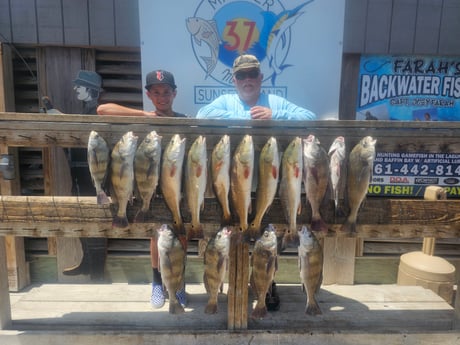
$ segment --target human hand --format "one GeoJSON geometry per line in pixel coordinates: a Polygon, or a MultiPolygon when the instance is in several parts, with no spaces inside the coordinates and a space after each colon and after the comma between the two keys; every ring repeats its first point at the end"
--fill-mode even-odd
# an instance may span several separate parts
{"type": "Polygon", "coordinates": [[[261,106],[255,106],[250,109],[250,114],[253,120],[254,119],[271,119],[272,117],[272,110],[269,108],[261,106]]]}
{"type": "Polygon", "coordinates": [[[157,111],[144,111],[144,115],[148,117],[158,117],[158,116],[156,112],[157,111]]]}

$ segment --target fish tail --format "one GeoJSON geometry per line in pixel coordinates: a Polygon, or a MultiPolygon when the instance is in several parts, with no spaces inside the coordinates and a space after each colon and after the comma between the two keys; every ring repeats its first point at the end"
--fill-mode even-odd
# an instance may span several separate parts
{"type": "Polygon", "coordinates": [[[348,217],[347,220],[343,223],[341,227],[341,231],[351,233],[356,233],[356,222],[351,220],[348,217]]]}
{"type": "Polygon", "coordinates": [[[112,223],[112,227],[117,228],[124,228],[128,227],[129,223],[127,218],[126,216],[122,217],[118,216],[114,216],[113,219],[112,223]]]}
{"type": "Polygon", "coordinates": [[[283,250],[287,248],[295,248],[299,246],[300,242],[299,238],[298,233],[287,232],[283,237],[282,242],[282,248],[283,250]]]}
{"type": "Polygon", "coordinates": [[[335,205],[335,216],[338,217],[344,217],[345,215],[345,213],[342,207],[339,204],[337,200],[337,203],[335,205]]]}
{"type": "Polygon", "coordinates": [[[205,308],[205,313],[208,314],[216,314],[217,312],[217,303],[209,301],[205,308]]]}
{"type": "Polygon", "coordinates": [[[226,213],[224,212],[222,219],[222,224],[220,225],[231,225],[232,223],[232,217],[230,212],[226,213]]]}
{"type": "Polygon", "coordinates": [[[146,212],[144,210],[140,209],[137,213],[134,219],[134,223],[144,223],[145,221],[146,216],[146,212]]]}
{"type": "Polygon", "coordinates": [[[311,229],[314,231],[321,231],[327,233],[328,231],[328,226],[321,217],[318,219],[312,219],[311,224],[311,229]]]}
{"type": "Polygon", "coordinates": [[[204,235],[203,228],[202,224],[192,224],[190,228],[187,233],[187,238],[188,240],[198,238],[204,238],[204,235]]]}
{"type": "Polygon", "coordinates": [[[306,306],[305,313],[313,316],[322,314],[322,312],[316,300],[311,300],[309,299],[306,306]]]}
{"type": "Polygon", "coordinates": [[[260,235],[260,224],[255,224],[257,223],[253,222],[244,233],[244,239],[249,242],[252,239],[257,239],[260,235]]]}
{"type": "Polygon", "coordinates": [[[257,304],[253,311],[251,315],[251,318],[256,319],[263,319],[267,314],[268,313],[266,305],[260,306],[257,304]]]}
{"type": "Polygon", "coordinates": [[[110,204],[110,201],[108,197],[104,191],[102,191],[98,193],[97,198],[97,204],[100,205],[105,205],[110,204]]]}
{"type": "Polygon", "coordinates": [[[185,312],[184,308],[182,307],[176,298],[170,298],[169,309],[169,313],[172,314],[181,314],[185,312]]]}

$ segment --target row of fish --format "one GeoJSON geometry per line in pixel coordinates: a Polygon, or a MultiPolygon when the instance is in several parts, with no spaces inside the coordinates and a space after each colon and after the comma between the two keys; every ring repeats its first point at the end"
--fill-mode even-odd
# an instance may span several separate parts
{"type": "MultiPolygon", "coordinates": [[[[256,304],[250,316],[255,319],[260,319],[265,317],[267,313],[265,298],[271,288],[278,266],[277,237],[274,228],[270,223],[255,241],[250,263],[252,268],[250,278],[250,286],[257,300],[256,304]]],[[[186,261],[186,253],[181,243],[175,234],[172,228],[165,224],[158,229],[158,248],[160,259],[160,266],[163,282],[170,296],[169,307],[169,312],[173,314],[183,313],[185,309],[177,302],[176,293],[184,287],[184,277],[186,261]]],[[[232,231],[223,226],[209,241],[204,252],[204,267],[203,282],[209,298],[204,313],[215,314],[218,310],[218,294],[223,292],[223,284],[228,270],[230,242],[232,231]]],[[[299,233],[300,243],[298,249],[298,259],[301,284],[307,296],[305,312],[310,315],[322,314],[315,297],[322,283],[323,259],[323,254],[321,246],[313,233],[304,224],[299,233]]]]}
{"type": "MultiPolygon", "coordinates": [[[[363,138],[352,150],[348,158],[348,169],[344,169],[346,160],[345,139],[341,136],[335,139],[328,152],[320,145],[320,141],[313,134],[305,138],[295,137],[281,155],[276,138],[270,137],[261,150],[258,165],[258,178],[254,218],[249,224],[248,217],[252,210],[251,192],[255,168],[253,139],[251,135],[245,135],[239,143],[232,156],[230,150],[230,137],[224,134],[212,151],[210,169],[215,194],[222,208],[222,224],[231,225],[233,213],[238,217],[239,227],[249,238],[257,238],[260,234],[262,220],[278,192],[289,228],[283,239],[283,247],[298,245],[297,218],[301,208],[301,187],[303,182],[307,199],[312,211],[311,226],[313,231],[328,231],[328,226],[321,217],[320,206],[330,185],[337,209],[340,189],[346,181],[348,203],[350,212],[342,228],[346,231],[354,231],[359,208],[366,195],[372,173],[376,140],[369,136],[363,138]],[[348,171],[346,180],[344,170],[348,171]]],[[[184,233],[184,228],[180,208],[183,166],[185,161],[185,193],[191,216],[191,226],[188,237],[202,237],[203,229],[200,219],[200,213],[203,208],[208,172],[206,138],[200,135],[192,144],[186,157],[185,140],[176,133],[171,139],[162,156],[161,147],[161,137],[154,131],[150,132],[137,148],[137,137],[128,131],[117,143],[111,153],[111,164],[109,165],[109,147],[101,136],[92,130],[88,143],[88,159],[90,171],[96,189],[98,203],[107,203],[108,199],[102,187],[109,166],[112,186],[112,199],[119,208],[113,222],[114,227],[127,227],[126,207],[133,193],[134,182],[142,200],[142,206],[135,218],[135,222],[142,222],[159,183],[164,199],[171,212],[174,229],[179,233],[184,233]]]]}

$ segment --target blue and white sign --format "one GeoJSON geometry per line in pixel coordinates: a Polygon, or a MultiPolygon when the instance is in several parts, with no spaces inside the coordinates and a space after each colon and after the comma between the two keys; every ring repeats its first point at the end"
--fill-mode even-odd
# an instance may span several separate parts
{"type": "Polygon", "coordinates": [[[367,195],[376,196],[424,197],[425,188],[430,185],[441,186],[445,188],[448,197],[452,197],[456,198],[460,197],[460,154],[454,153],[436,153],[396,152],[377,152],[374,162],[372,181],[367,195]]]}
{"type": "MultiPolygon", "coordinates": [[[[340,0],[192,0],[185,1],[171,0],[139,0],[141,36],[142,71],[144,80],[149,71],[156,69],[167,69],[175,75],[178,92],[174,106],[175,110],[194,116],[200,107],[210,102],[222,94],[235,92],[232,81],[232,65],[235,58],[244,53],[256,55],[261,63],[261,69],[264,74],[263,92],[279,94],[298,105],[314,111],[321,119],[329,118],[337,120],[340,85],[344,12],[344,2],[340,0]]],[[[153,109],[150,100],[144,95],[144,108],[153,109]]]]}
{"type": "Polygon", "coordinates": [[[362,56],[360,65],[359,88],[356,120],[391,120],[414,121],[460,121],[460,57],[407,56],[362,56]]]}

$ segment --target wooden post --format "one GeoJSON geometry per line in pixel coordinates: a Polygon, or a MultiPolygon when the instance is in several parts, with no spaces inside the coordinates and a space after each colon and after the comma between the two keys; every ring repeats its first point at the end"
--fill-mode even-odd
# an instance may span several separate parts
{"type": "Polygon", "coordinates": [[[458,330],[460,330],[460,280],[458,281],[457,282],[457,287],[455,299],[454,322],[453,320],[453,329],[458,330]]]}
{"type": "Polygon", "coordinates": [[[0,236],[0,330],[6,329],[11,326],[11,308],[9,295],[8,282],[8,272],[6,262],[6,255],[5,238],[2,236],[0,236]]]}
{"type": "Polygon", "coordinates": [[[323,248],[324,255],[323,274],[323,285],[337,284],[352,285],[354,282],[355,260],[355,253],[357,246],[357,237],[336,236],[332,237],[324,237],[323,248]]]}
{"type": "Polygon", "coordinates": [[[229,277],[228,300],[228,330],[238,330],[247,329],[248,319],[248,283],[249,261],[249,246],[241,240],[240,234],[232,236],[230,250],[229,277]]]}
{"type": "MultiPolygon", "coordinates": [[[[25,258],[24,245],[24,239],[20,237],[8,237],[6,239],[7,244],[6,249],[7,267],[10,274],[8,275],[9,287],[10,291],[18,291],[30,283],[28,268],[25,258]]],[[[14,111],[14,98],[13,77],[12,73],[13,69],[12,65],[11,52],[9,48],[0,43],[0,111],[14,111]]],[[[12,154],[15,162],[15,166],[16,176],[14,180],[6,180],[0,177],[0,195],[20,195],[19,171],[19,167],[17,149],[11,149],[5,144],[0,144],[0,154],[12,154]]]]}

